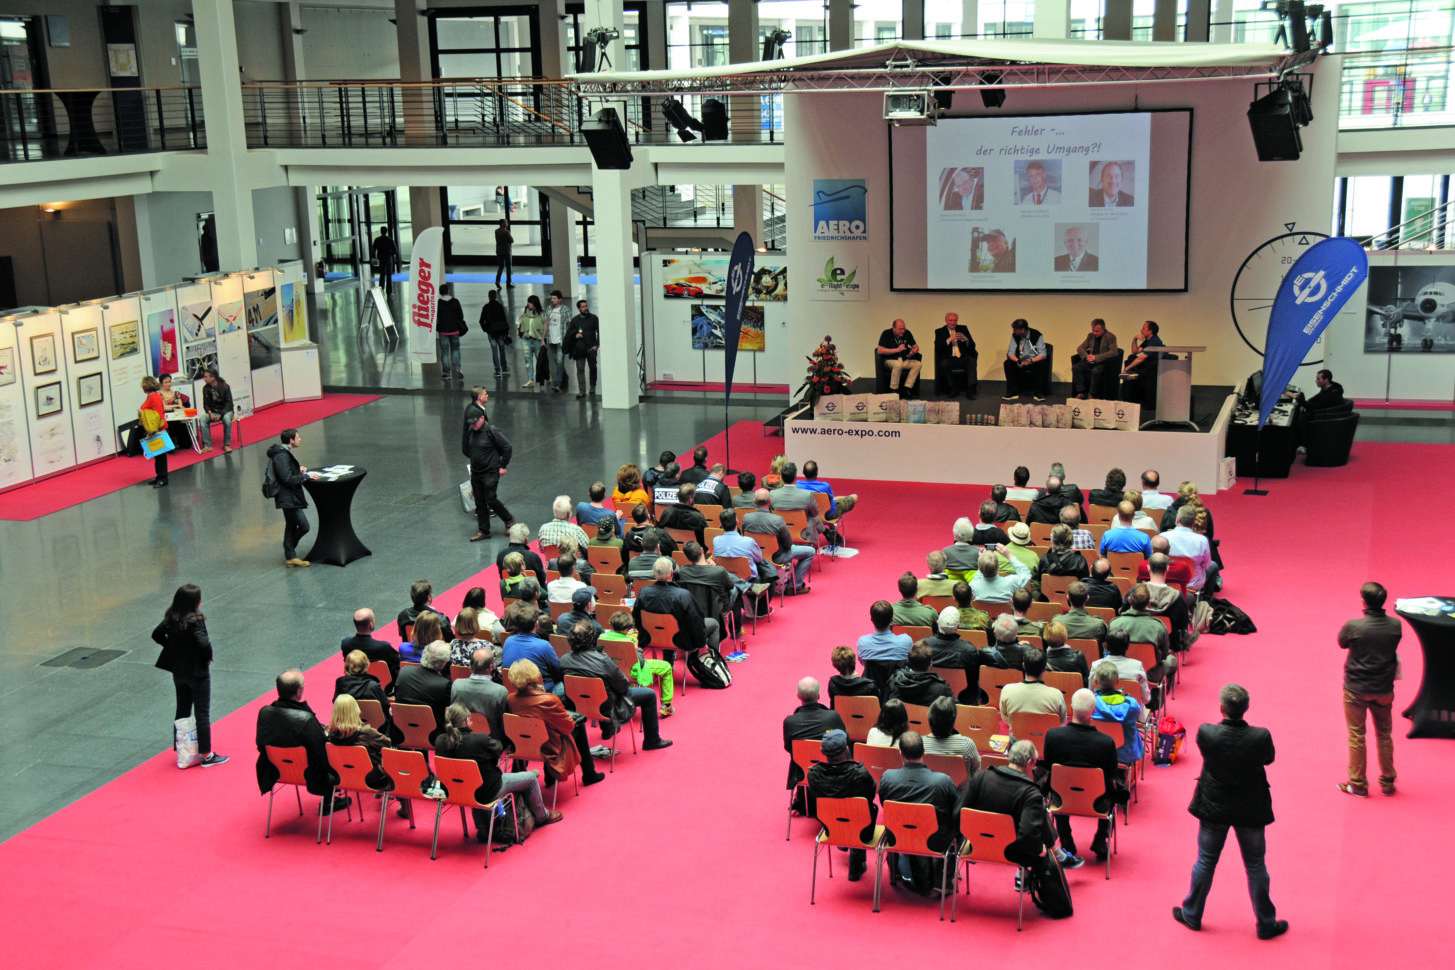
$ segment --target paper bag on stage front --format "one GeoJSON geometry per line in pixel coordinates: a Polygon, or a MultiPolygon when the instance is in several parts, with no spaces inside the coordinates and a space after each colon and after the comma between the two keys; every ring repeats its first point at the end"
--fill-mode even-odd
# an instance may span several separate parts
{"type": "Polygon", "coordinates": [[[871,405],[870,400],[874,395],[863,394],[843,395],[845,402],[845,420],[852,422],[868,422],[871,405]]]}
{"type": "Polygon", "coordinates": [[[1086,401],[1091,407],[1095,428],[1105,430],[1116,430],[1116,408],[1119,402],[1096,399],[1086,401]]]}
{"type": "Polygon", "coordinates": [[[1030,427],[1035,428],[1041,428],[1045,426],[1045,411],[1046,409],[1044,405],[1033,405],[1028,408],[1028,422],[1030,427]]]}
{"type": "Polygon", "coordinates": [[[1140,431],[1140,403],[1113,402],[1112,407],[1114,415],[1114,425],[1117,430],[1128,431],[1140,431]]]}
{"type": "Polygon", "coordinates": [[[1071,414],[1071,427],[1075,429],[1090,429],[1094,427],[1094,415],[1092,407],[1093,402],[1089,400],[1076,400],[1069,403],[1071,414]]]}
{"type": "Polygon", "coordinates": [[[845,403],[847,399],[847,395],[836,394],[821,396],[814,406],[814,421],[845,421],[845,403]]]}
{"type": "Polygon", "coordinates": [[[887,394],[879,395],[868,395],[870,399],[869,422],[887,422],[892,420],[891,414],[895,413],[900,400],[897,394],[887,394]]]}
{"type": "Polygon", "coordinates": [[[929,423],[945,425],[955,425],[959,423],[960,415],[960,406],[958,401],[937,401],[930,402],[931,412],[929,423]]]}
{"type": "Polygon", "coordinates": [[[910,400],[906,402],[907,421],[911,424],[925,424],[927,411],[926,406],[926,402],[922,400],[910,400]]]}
{"type": "Polygon", "coordinates": [[[998,426],[1007,427],[1011,426],[1012,405],[1003,403],[999,407],[998,426]]]}

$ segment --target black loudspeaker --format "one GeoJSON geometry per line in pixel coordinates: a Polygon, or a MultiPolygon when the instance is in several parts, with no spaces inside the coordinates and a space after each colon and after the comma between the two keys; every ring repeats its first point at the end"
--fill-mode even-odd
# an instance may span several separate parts
{"type": "MultiPolygon", "coordinates": [[[[985,87],[978,90],[985,108],[999,108],[1005,103],[1006,93],[1002,88],[985,87]]],[[[984,73],[981,78],[984,83],[990,85],[999,84],[1003,76],[999,73],[984,73]]]]}
{"type": "Polygon", "coordinates": [[[710,98],[703,101],[701,108],[701,115],[703,136],[705,141],[728,140],[728,118],[725,106],[719,99],[710,98]]]}
{"type": "Polygon", "coordinates": [[[1299,160],[1302,146],[1289,93],[1285,90],[1279,89],[1251,103],[1247,113],[1254,144],[1260,161],[1299,160]]]}
{"type": "Polygon", "coordinates": [[[622,170],[629,169],[634,161],[631,147],[615,108],[603,108],[592,119],[582,123],[581,132],[587,143],[597,167],[604,170],[618,169],[622,170]]]}

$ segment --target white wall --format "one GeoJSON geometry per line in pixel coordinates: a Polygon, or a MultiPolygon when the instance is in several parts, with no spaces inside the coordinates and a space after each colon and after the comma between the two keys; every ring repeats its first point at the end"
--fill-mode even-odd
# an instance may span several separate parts
{"type": "MultiPolygon", "coordinates": [[[[811,240],[813,178],[863,178],[867,180],[869,301],[837,305],[827,325],[821,315],[826,304],[795,301],[790,306],[790,357],[797,361],[809,354],[826,332],[832,334],[850,371],[872,374],[872,345],[895,317],[904,317],[922,344],[927,344],[947,311],[954,309],[978,341],[982,379],[1002,380],[1001,364],[1011,319],[1024,316],[1054,344],[1056,379],[1069,380],[1069,354],[1099,315],[1126,345],[1145,319],[1157,319],[1168,344],[1206,345],[1210,350],[1194,362],[1196,383],[1237,384],[1262,363],[1237,335],[1229,313],[1229,288],[1241,264],[1262,242],[1285,232],[1284,223],[1327,232],[1331,213],[1338,88],[1337,64],[1324,61],[1313,89],[1315,122],[1303,131],[1304,155],[1298,162],[1258,163],[1245,115],[1254,87],[1246,80],[1070,88],[1010,89],[1003,114],[1034,114],[1133,109],[1193,108],[1188,292],[1184,293],[896,293],[889,290],[889,209],[887,137],[880,93],[787,95],[785,99],[786,130],[793,133],[786,150],[790,276],[802,280],[822,271],[825,245],[811,240]]],[[[955,98],[955,116],[990,114],[971,92],[955,98]]],[[[1312,385],[1312,371],[1300,371],[1294,382],[1312,385]]]]}
{"type": "Polygon", "coordinates": [[[151,288],[173,284],[186,277],[201,274],[202,268],[196,228],[196,214],[213,210],[212,194],[204,192],[155,192],[134,198],[139,246],[142,263],[143,288],[151,288]]]}
{"type": "Polygon", "coordinates": [[[278,81],[284,78],[283,46],[284,41],[278,3],[255,0],[234,0],[233,9],[238,48],[239,63],[244,77],[251,81],[278,81]]]}
{"type": "Polygon", "coordinates": [[[352,8],[304,6],[300,10],[302,26],[308,31],[303,37],[303,60],[299,76],[311,80],[338,79],[397,79],[400,74],[396,26],[388,21],[394,14],[393,8],[367,10],[352,8]]]}
{"type": "Polygon", "coordinates": [[[303,251],[299,241],[302,237],[301,215],[299,211],[299,197],[306,191],[285,186],[253,191],[254,222],[258,239],[258,262],[260,266],[274,266],[289,260],[302,259],[303,251]],[[290,244],[285,241],[285,229],[294,229],[294,242],[290,244]]]}

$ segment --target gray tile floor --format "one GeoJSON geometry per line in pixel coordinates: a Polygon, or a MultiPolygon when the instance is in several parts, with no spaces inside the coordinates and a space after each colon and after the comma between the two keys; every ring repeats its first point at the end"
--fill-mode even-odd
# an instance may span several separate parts
{"type": "MultiPolygon", "coordinates": [[[[406,604],[409,583],[426,576],[440,589],[449,588],[491,564],[503,538],[471,544],[474,520],[463,512],[456,487],[466,476],[457,441],[465,391],[441,388],[436,371],[357,338],[357,290],[336,289],[319,298],[315,317],[326,386],[389,390],[380,400],[304,429],[299,458],[309,467],[349,461],[369,469],[352,507],[355,529],[375,554],[343,568],[285,569],[281,562],[282,516],[258,494],[268,441],[172,473],[168,489],[133,487],[32,522],[0,522],[0,609],[6,628],[0,662],[0,837],[7,838],[170,746],[171,678],[152,666],[158,650],[148,637],[178,584],[198,583],[217,655],[212,675],[214,720],[267,692],[277,671],[291,665],[307,667],[335,652],[355,608],[366,605],[388,618],[406,604]],[[44,662],[74,649],[122,651],[121,656],[93,669],[45,666],[44,662]]],[[[547,519],[555,494],[582,496],[593,478],[611,482],[620,462],[644,460],[668,447],[681,451],[723,429],[721,400],[688,394],[659,395],[634,412],[609,411],[570,395],[513,388],[492,395],[491,417],[511,436],[516,453],[500,494],[513,513],[534,528],[547,519]]],[[[463,368],[470,382],[490,372],[488,343],[478,329],[465,339],[463,368]]],[[[767,420],[782,406],[781,398],[735,397],[730,420],[767,420]]],[[[223,750],[238,762],[221,770],[251,771],[252,751],[234,744],[223,750]]],[[[460,286],[467,314],[477,314],[485,287],[460,286]]]]}

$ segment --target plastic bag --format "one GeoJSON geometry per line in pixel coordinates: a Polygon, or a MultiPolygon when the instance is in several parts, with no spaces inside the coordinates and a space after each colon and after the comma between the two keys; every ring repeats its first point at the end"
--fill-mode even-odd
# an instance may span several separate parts
{"type": "Polygon", "coordinates": [[[1154,765],[1167,766],[1175,763],[1179,755],[1181,747],[1186,737],[1186,729],[1178,720],[1169,715],[1163,715],[1158,722],[1158,735],[1153,757],[1154,765]]]}
{"type": "Polygon", "coordinates": [[[182,769],[189,768],[199,763],[200,759],[195,717],[188,717],[174,720],[175,739],[175,747],[177,759],[177,768],[182,769]]]}

